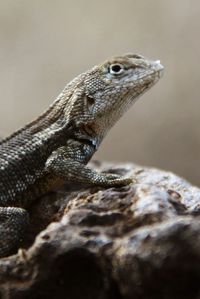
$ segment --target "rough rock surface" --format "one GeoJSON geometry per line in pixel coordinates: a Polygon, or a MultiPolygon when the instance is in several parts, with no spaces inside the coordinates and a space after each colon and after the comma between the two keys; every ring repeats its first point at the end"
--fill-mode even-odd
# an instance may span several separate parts
{"type": "Polygon", "coordinates": [[[106,189],[100,188],[86,188],[82,186],[67,186],[37,201],[31,208],[31,224],[25,239],[22,243],[23,248],[10,257],[0,259],[0,298],[35,298],[103,299],[146,298],[173,299],[177,298],[186,299],[200,298],[200,189],[192,186],[187,182],[171,173],[158,170],[145,168],[130,164],[122,165],[100,164],[96,162],[92,166],[102,171],[107,171],[135,177],[136,182],[130,186],[106,189]]]}

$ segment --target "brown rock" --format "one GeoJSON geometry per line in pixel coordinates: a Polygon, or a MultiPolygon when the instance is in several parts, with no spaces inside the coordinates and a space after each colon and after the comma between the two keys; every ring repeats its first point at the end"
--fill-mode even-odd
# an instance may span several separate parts
{"type": "Polygon", "coordinates": [[[200,217],[200,189],[192,186],[187,182],[171,173],[153,169],[142,168],[131,164],[123,165],[113,165],[93,163],[93,167],[106,171],[134,176],[137,182],[127,187],[105,189],[96,187],[86,189],[81,186],[74,186],[66,185],[63,189],[48,195],[35,203],[31,208],[31,224],[21,248],[15,255],[0,260],[0,298],[46,298],[119,299],[126,298],[193,299],[200,298],[200,217]]]}

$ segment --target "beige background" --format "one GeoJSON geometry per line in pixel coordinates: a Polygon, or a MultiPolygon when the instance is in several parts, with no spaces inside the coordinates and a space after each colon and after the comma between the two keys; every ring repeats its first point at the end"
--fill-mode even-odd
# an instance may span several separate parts
{"type": "Polygon", "coordinates": [[[59,0],[55,1],[1,0],[0,5],[0,130],[0,136],[5,136],[35,117],[46,108],[62,89],[67,82],[81,72],[100,62],[110,56],[130,52],[139,53],[154,59],[160,59],[165,67],[165,74],[163,78],[149,93],[145,94],[112,130],[107,137],[95,157],[103,160],[132,161],[145,165],[171,170],[199,185],[200,161],[200,102],[199,97],[200,81],[199,77],[200,69],[199,59],[200,39],[200,2],[196,0],[106,0],[97,1],[91,0],[75,1],[59,0]]]}

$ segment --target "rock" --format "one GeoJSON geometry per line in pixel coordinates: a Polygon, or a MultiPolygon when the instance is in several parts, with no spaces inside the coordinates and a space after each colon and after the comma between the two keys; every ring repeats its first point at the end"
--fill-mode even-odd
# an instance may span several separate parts
{"type": "Polygon", "coordinates": [[[134,177],[136,182],[130,186],[106,189],[97,187],[89,188],[67,185],[53,193],[48,195],[34,203],[30,210],[31,223],[21,249],[15,254],[0,260],[0,298],[31,298],[38,299],[42,298],[99,299],[127,299],[131,298],[188,299],[200,298],[200,189],[194,187],[184,180],[171,173],[129,164],[123,165],[101,164],[96,162],[91,165],[100,171],[116,173],[134,177]]]}

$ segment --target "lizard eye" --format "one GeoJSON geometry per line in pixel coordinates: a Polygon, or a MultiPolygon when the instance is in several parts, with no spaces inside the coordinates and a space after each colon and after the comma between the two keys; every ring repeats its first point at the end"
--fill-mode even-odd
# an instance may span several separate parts
{"type": "Polygon", "coordinates": [[[112,64],[111,66],[110,64],[109,70],[111,74],[117,75],[121,74],[124,70],[124,69],[123,65],[119,64],[112,64]]]}

